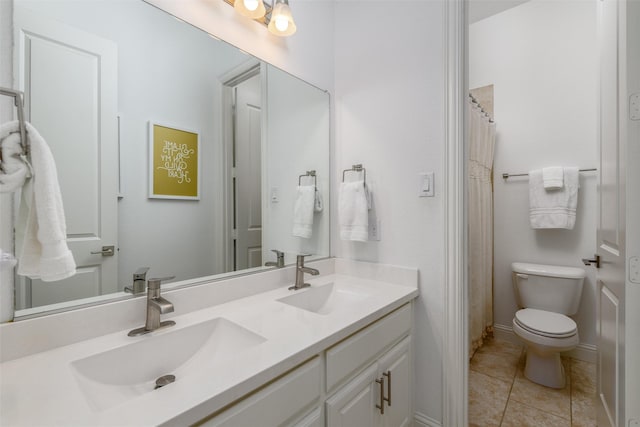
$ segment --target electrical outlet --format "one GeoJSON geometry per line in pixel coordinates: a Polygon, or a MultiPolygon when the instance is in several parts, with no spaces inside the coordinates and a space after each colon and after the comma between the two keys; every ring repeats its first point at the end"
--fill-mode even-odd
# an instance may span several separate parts
{"type": "Polygon", "coordinates": [[[634,256],[636,257],[631,257],[629,260],[629,279],[631,282],[640,284],[640,257],[634,256]]]}
{"type": "Polygon", "coordinates": [[[630,119],[635,121],[636,120],[640,120],[640,93],[635,93],[630,96],[629,103],[629,109],[630,119]]]}
{"type": "Polygon", "coordinates": [[[369,221],[369,234],[368,239],[371,241],[380,241],[380,220],[378,219],[374,219],[369,221]]]}
{"type": "Polygon", "coordinates": [[[640,427],[640,420],[634,418],[629,420],[629,427],[640,427]]]}

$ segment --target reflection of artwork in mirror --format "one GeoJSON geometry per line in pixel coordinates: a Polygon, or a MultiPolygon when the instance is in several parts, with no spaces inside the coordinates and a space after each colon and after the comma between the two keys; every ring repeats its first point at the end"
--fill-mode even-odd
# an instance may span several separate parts
{"type": "Polygon", "coordinates": [[[200,196],[199,178],[200,166],[200,150],[198,133],[191,131],[150,123],[149,127],[150,139],[150,157],[149,198],[199,200],[200,196]]]}

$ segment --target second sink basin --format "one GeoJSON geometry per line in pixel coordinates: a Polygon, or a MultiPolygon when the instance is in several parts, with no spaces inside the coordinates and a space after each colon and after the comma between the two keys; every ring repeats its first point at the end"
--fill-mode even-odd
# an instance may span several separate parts
{"type": "Polygon", "coordinates": [[[214,369],[225,361],[231,361],[237,353],[265,342],[265,338],[235,323],[223,318],[217,318],[180,329],[164,331],[160,334],[133,338],[130,344],[74,361],[71,365],[81,388],[92,408],[96,410],[104,410],[154,390],[158,378],[167,375],[175,375],[175,381],[195,373],[202,374],[209,369],[214,369]]]}
{"type": "Polygon", "coordinates": [[[309,288],[297,291],[292,295],[278,299],[277,301],[305,310],[319,314],[326,315],[335,311],[339,311],[353,309],[360,302],[372,296],[370,293],[363,289],[346,286],[334,283],[329,283],[318,286],[313,286],[309,288]]]}

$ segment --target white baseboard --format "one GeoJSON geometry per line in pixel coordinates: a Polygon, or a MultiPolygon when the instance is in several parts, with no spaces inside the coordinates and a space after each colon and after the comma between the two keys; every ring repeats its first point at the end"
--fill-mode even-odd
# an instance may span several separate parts
{"type": "MultiPolygon", "coordinates": [[[[581,343],[574,349],[565,354],[578,360],[592,363],[596,363],[597,357],[597,347],[591,344],[581,343]]],[[[514,333],[512,327],[504,325],[494,324],[494,337],[498,339],[516,344],[522,344],[522,340],[514,333]]]]}
{"type": "Polygon", "coordinates": [[[419,412],[414,412],[414,427],[442,427],[442,425],[439,421],[425,415],[419,412]]]}

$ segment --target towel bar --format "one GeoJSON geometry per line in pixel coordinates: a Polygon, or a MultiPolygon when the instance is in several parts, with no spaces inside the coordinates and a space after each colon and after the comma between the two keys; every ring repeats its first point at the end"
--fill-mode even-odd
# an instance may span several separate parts
{"type": "MultiPolygon", "coordinates": [[[[526,176],[530,175],[527,173],[511,174],[507,173],[503,173],[502,176],[502,178],[506,180],[507,179],[511,177],[526,176]]],[[[597,171],[597,168],[589,168],[585,169],[579,169],[580,172],[593,171],[597,171]]]]}

